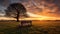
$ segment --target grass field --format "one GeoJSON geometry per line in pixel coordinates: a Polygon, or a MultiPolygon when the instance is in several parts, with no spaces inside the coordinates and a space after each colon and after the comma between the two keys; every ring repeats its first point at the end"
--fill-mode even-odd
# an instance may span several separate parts
{"type": "Polygon", "coordinates": [[[33,20],[32,22],[32,26],[30,27],[19,27],[19,23],[21,22],[17,22],[13,20],[11,21],[6,20],[8,21],[4,20],[1,20],[3,21],[0,21],[0,34],[60,34],[60,21],[58,20],[54,21],[56,20],[33,20]]]}

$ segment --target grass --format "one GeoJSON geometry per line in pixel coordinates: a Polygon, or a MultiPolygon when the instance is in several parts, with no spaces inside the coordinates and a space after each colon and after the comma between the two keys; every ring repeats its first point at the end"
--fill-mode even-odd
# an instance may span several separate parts
{"type": "Polygon", "coordinates": [[[45,22],[41,21],[32,21],[32,25],[34,26],[28,27],[19,27],[19,23],[21,22],[11,21],[0,21],[0,34],[60,34],[60,24],[59,26],[60,23],[57,22],[60,22],[60,21],[43,21],[45,22]]]}

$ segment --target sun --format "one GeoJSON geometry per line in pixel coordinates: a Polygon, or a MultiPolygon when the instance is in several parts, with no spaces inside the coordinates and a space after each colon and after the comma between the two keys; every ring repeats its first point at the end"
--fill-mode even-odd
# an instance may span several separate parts
{"type": "Polygon", "coordinates": [[[47,16],[39,15],[28,12],[26,13],[31,17],[29,18],[25,18],[21,20],[59,20],[60,18],[55,17],[51,17],[47,16]]]}

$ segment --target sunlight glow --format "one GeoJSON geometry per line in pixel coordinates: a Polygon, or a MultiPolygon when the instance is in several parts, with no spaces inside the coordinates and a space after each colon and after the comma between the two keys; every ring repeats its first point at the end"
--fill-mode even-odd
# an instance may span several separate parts
{"type": "MultiPolygon", "coordinates": [[[[35,14],[28,12],[26,13],[31,17],[27,18],[21,18],[23,19],[20,18],[19,20],[60,20],[60,18],[55,17],[51,17],[40,15],[35,14]]],[[[15,18],[9,17],[0,17],[0,20],[17,20],[15,18]]]]}
{"type": "Polygon", "coordinates": [[[32,17],[41,18],[54,18],[56,17],[51,17],[39,15],[28,12],[27,13],[28,15],[32,17]]]}

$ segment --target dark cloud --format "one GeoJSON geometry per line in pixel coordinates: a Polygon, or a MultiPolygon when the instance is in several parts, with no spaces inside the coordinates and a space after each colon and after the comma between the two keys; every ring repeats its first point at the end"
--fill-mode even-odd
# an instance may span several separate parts
{"type": "Polygon", "coordinates": [[[22,2],[27,2],[31,0],[29,0],[19,0],[22,2]]]}
{"type": "Polygon", "coordinates": [[[6,6],[9,5],[10,3],[16,3],[16,2],[19,3],[19,2],[23,3],[24,6],[26,7],[27,10],[32,12],[32,13],[35,13],[36,10],[36,13],[41,13],[41,12],[44,12],[48,14],[51,15],[51,14],[54,14],[55,15],[57,14],[57,15],[60,15],[60,0],[33,0],[36,3],[36,5],[33,4],[33,2],[31,0],[0,0],[0,6],[6,6]],[[45,8],[47,11],[42,11],[43,8],[38,8],[41,7],[41,5],[44,5],[45,6],[45,8]],[[46,2],[40,5],[40,4],[42,1],[46,2]],[[58,8],[57,9],[59,9],[59,10],[57,10],[55,9],[56,5],[58,8]],[[54,10],[53,12],[52,11],[48,11],[48,10],[54,10]],[[53,4],[54,4],[54,7],[53,4]],[[46,8],[47,7],[47,9],[46,8]],[[49,9],[47,10],[47,9],[49,9]]]}
{"type": "Polygon", "coordinates": [[[3,5],[4,0],[0,0],[0,5],[3,5]]]}

